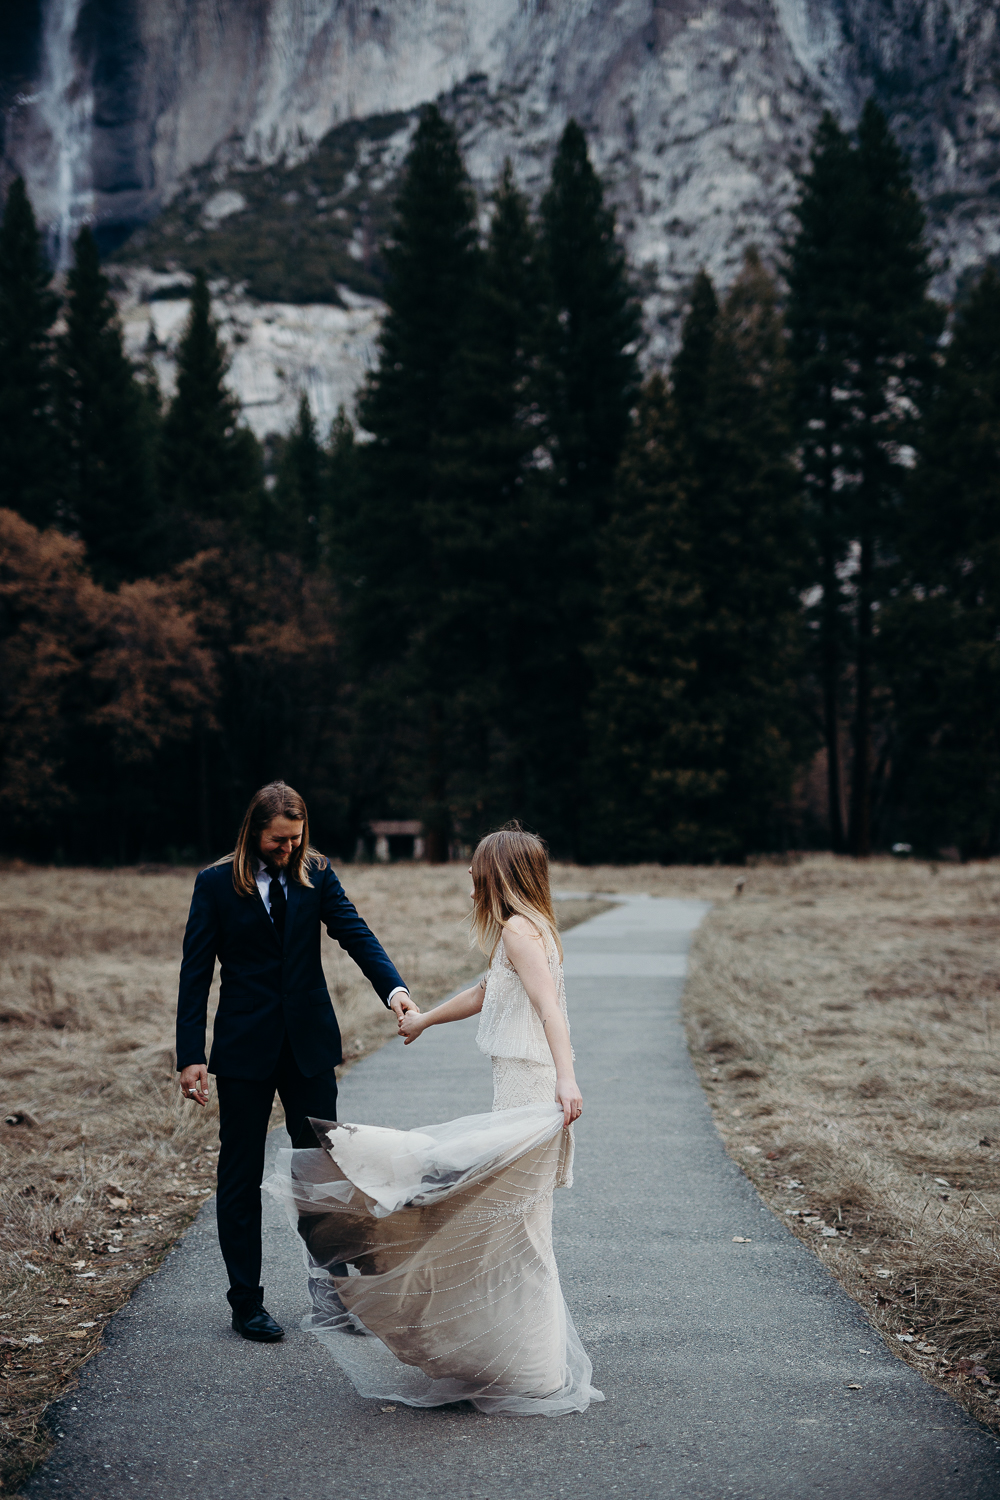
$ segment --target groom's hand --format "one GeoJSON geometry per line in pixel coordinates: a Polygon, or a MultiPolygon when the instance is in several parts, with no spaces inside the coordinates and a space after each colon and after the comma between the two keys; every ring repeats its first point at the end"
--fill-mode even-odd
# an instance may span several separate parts
{"type": "Polygon", "coordinates": [[[204,1108],[208,1098],[208,1072],[205,1064],[187,1066],[180,1074],[179,1084],[183,1097],[192,1098],[204,1108]]]}
{"type": "Polygon", "coordinates": [[[390,1000],[390,1007],[399,1022],[407,1012],[419,1014],[419,1008],[406,993],[396,993],[390,1000]]]}

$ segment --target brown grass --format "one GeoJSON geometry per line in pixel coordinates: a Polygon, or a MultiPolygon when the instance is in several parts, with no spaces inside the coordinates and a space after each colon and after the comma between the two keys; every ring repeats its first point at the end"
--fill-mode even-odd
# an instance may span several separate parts
{"type": "MultiPolygon", "coordinates": [[[[0,1485],[9,1493],[47,1449],[49,1438],[41,1414],[97,1348],[107,1319],[156,1265],[214,1187],[218,1127],[214,1100],[205,1112],[179,1098],[174,1070],[173,1031],[178,966],[193,870],[55,870],[8,866],[0,870],[0,1162],[3,1223],[0,1236],[0,1485]]],[[[468,877],[464,866],[352,867],[344,872],[348,890],[421,1002],[432,1002],[481,971],[481,960],[468,947],[468,877]]],[[[353,963],[324,935],[324,965],[342,1028],[348,1065],[395,1035],[395,1025],[353,963]]],[[[568,926],[603,908],[598,902],[560,903],[561,923],[568,926]]]]}
{"type": "Polygon", "coordinates": [[[781,867],[762,865],[747,872],[743,895],[718,905],[696,937],[685,999],[690,1047],[727,1147],[764,1197],[858,1300],[894,1352],[960,1399],[979,1420],[1000,1431],[1000,1004],[1000,862],[959,866],[875,859],[863,863],[823,856],[781,867]]]}

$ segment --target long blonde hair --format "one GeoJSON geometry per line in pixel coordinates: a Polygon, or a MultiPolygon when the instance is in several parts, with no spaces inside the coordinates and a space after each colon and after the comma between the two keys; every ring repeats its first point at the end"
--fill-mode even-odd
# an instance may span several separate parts
{"type": "Polygon", "coordinates": [[[308,845],[309,831],[307,807],[301,795],[282,781],[275,781],[259,789],[252,798],[241,825],[234,852],[216,862],[221,865],[232,861],[234,889],[241,895],[252,896],[256,893],[255,861],[258,857],[260,834],[274,818],[281,816],[303,824],[302,835],[299,845],[292,852],[287,869],[287,877],[302,886],[312,889],[309,873],[311,868],[325,869],[327,861],[319,852],[308,845]]]}
{"type": "Polygon", "coordinates": [[[516,821],[502,829],[487,835],[478,844],[472,858],[472,872],[474,887],[472,923],[473,938],[491,961],[506,924],[514,914],[521,915],[553,939],[560,958],[562,953],[550,891],[548,857],[545,843],[535,835],[525,832],[516,821]]]}

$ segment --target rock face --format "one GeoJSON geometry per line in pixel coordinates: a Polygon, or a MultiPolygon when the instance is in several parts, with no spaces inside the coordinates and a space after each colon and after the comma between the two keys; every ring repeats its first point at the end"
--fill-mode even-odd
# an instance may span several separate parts
{"type": "MultiPolygon", "coordinates": [[[[774,251],[822,108],[852,125],[864,99],[874,93],[911,156],[919,189],[927,200],[940,292],[947,295],[962,272],[1000,251],[1000,31],[996,0],[525,0],[247,0],[22,0],[0,24],[4,112],[3,173],[23,172],[58,255],[84,216],[92,218],[107,248],[183,194],[194,173],[213,190],[200,196],[200,230],[222,234],[249,211],[240,177],[252,163],[295,165],[337,123],[395,112],[410,116],[421,102],[436,97],[457,122],[471,173],[485,192],[509,154],[528,191],[540,191],[558,132],[572,115],[584,125],[618,211],[631,261],[641,274],[652,358],[664,357],[673,343],[682,290],[702,263],[725,284],[749,242],[774,251]]],[[[369,196],[390,192],[399,151],[368,176],[369,196]]]]}

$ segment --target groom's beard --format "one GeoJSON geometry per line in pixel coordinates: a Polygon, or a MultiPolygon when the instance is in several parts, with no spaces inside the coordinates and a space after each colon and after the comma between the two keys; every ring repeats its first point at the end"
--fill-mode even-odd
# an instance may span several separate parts
{"type": "Polygon", "coordinates": [[[278,848],[264,853],[258,848],[258,857],[265,866],[275,869],[282,870],[287,868],[295,851],[286,851],[278,848]]]}

